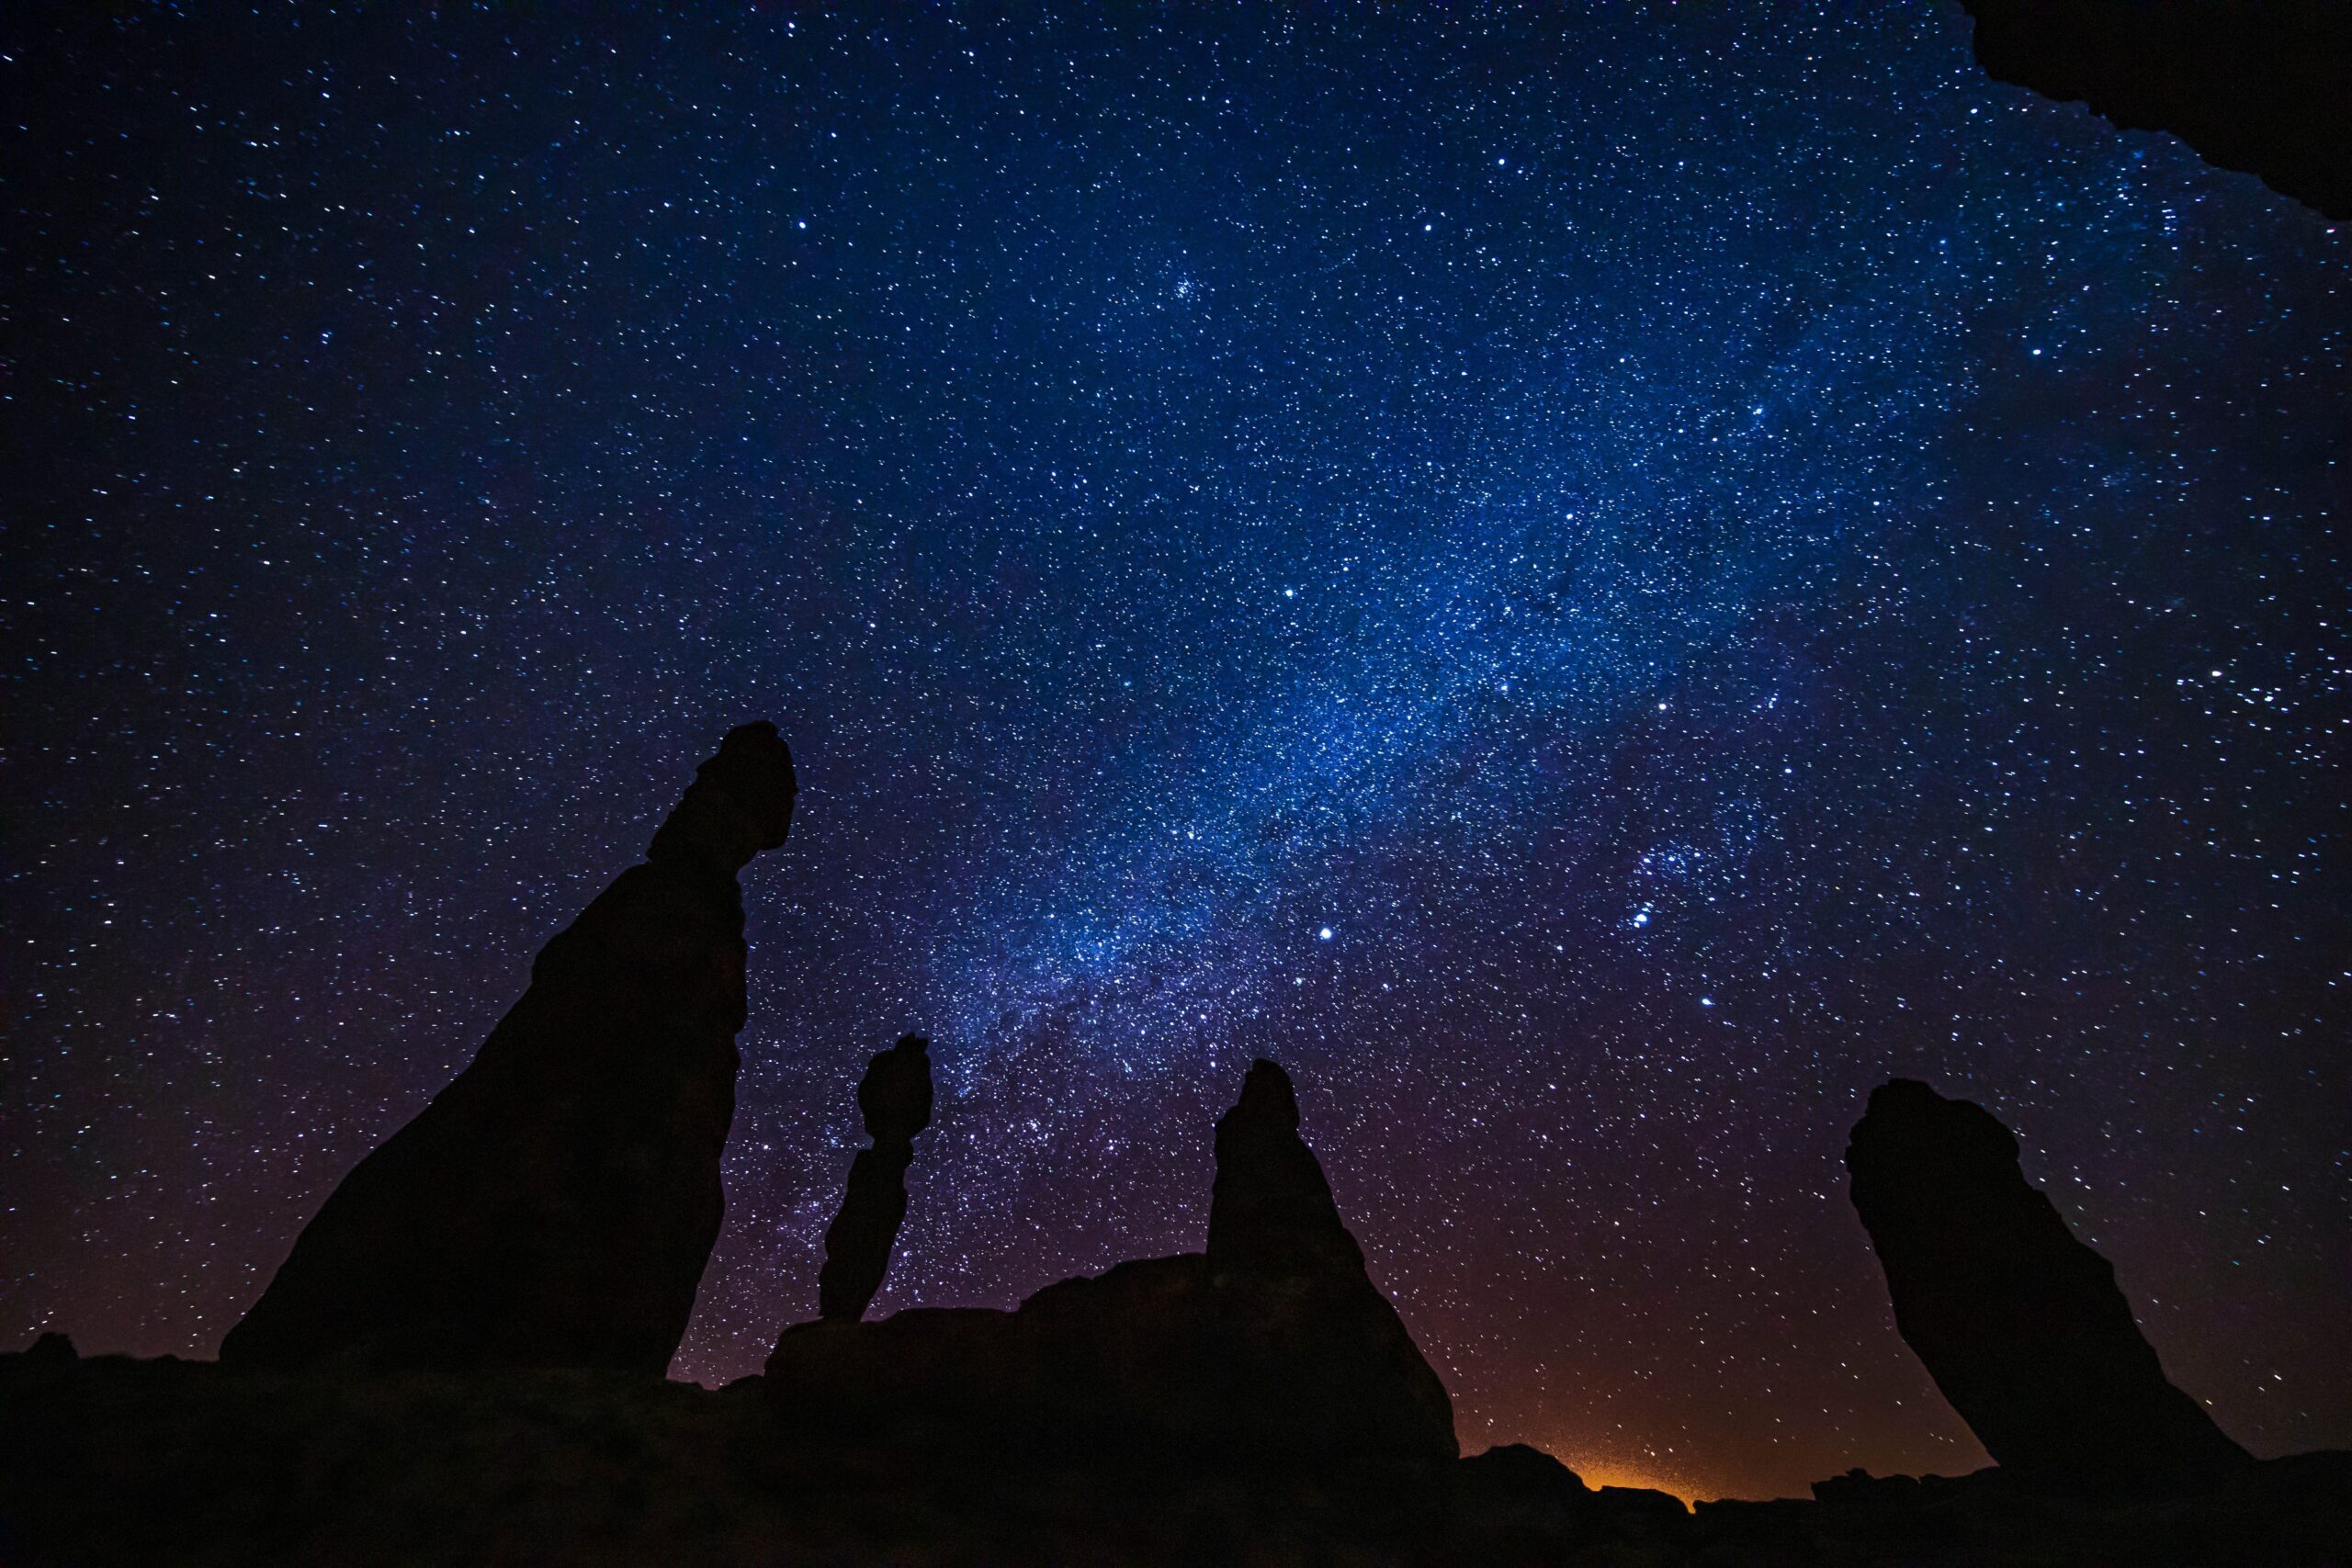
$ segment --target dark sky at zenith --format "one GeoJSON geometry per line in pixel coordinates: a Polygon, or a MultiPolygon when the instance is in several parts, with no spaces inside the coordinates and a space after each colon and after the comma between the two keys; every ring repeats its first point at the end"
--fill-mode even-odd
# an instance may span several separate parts
{"type": "Polygon", "coordinates": [[[2352,1066],[2346,1066],[2352,577],[2343,555],[2352,239],[2244,176],[1983,77],[1957,7],[1767,6],[1324,15],[1259,6],[994,20],[937,9],[847,21],[781,6],[579,24],[572,9],[27,6],[5,19],[6,496],[1,580],[0,1336],[65,1327],[85,1349],[209,1355],[339,1177],[469,1059],[543,942],[628,863],[729,724],[772,716],[800,759],[794,838],[748,873],[752,997],[723,1234],[675,1374],[713,1382],[755,1370],[781,1324],[812,1314],[818,1244],[854,1146],[855,1073],[902,1029],[932,1032],[942,1092],[885,1305],[1011,1303],[1053,1279],[1201,1243],[1213,1118],[1256,1053],[1290,1066],[1344,1213],[1454,1398],[1465,1449],[1531,1440],[1592,1479],[1766,1495],[1844,1469],[1964,1471],[1984,1459],[1898,1338],[1838,1158],[1868,1087],[1900,1073],[1982,1101],[2018,1130],[2030,1173],[2117,1267],[2170,1371],[2258,1453],[2352,1442],[2352,1066]]]}

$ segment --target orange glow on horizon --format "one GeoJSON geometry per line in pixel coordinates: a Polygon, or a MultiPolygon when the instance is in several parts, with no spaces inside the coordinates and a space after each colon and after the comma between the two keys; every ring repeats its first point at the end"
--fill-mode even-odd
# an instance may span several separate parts
{"type": "Polygon", "coordinates": [[[1649,1489],[1671,1494],[1688,1506],[1699,1497],[1717,1495],[1695,1487],[1686,1479],[1643,1460],[1619,1461],[1599,1458],[1576,1458],[1568,1450],[1542,1443],[1531,1444],[1560,1461],[1589,1486],[1597,1489],[1607,1486],[1649,1489]]]}

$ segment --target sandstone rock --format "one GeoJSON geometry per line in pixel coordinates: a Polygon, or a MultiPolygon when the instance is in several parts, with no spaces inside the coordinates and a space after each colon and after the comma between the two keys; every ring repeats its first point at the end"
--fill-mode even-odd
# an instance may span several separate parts
{"type": "Polygon", "coordinates": [[[221,1346],[224,1363],[282,1367],[331,1361],[388,1367],[603,1367],[661,1375],[676,1349],[721,1220],[720,1156],[732,1116],[740,1031],[746,1010],[743,913],[736,873],[756,853],[785,841],[796,791],[790,754],[770,724],[732,730],[655,835],[645,863],[624,873],[537,956],[529,987],[462,1074],[348,1175],[301,1235],[268,1290],[221,1346]]]}
{"type": "Polygon", "coordinates": [[[2201,1485],[2225,1477],[2251,1461],[2198,1405],[2165,1379],[2105,1259],[2074,1236],[2050,1201],[2023,1179],[2015,1137],[1980,1106],[1945,1099],[1921,1082],[1896,1079],[1874,1090],[1846,1154],[1854,1204],[1879,1253],[1901,1334],[2008,1478],[2044,1490],[2083,1493],[2201,1485]]]}
{"type": "Polygon", "coordinates": [[[911,1138],[929,1124],[933,1097],[926,1040],[911,1033],[872,1059],[857,1091],[865,1125],[874,1146],[854,1156],[842,1205],[825,1235],[826,1258],[820,1277],[820,1316],[828,1321],[860,1320],[887,1275],[891,1248],[907,1207],[904,1176],[912,1160],[911,1138]]]}
{"type": "Polygon", "coordinates": [[[2171,131],[2214,165],[2256,174],[2275,189],[2336,220],[2352,219],[2352,6],[2335,0],[1962,0],[1975,19],[1974,50],[1988,74],[2061,100],[2079,100],[2120,128],[2171,131]]]}
{"type": "Polygon", "coordinates": [[[1216,1123],[1215,1148],[1216,1162],[1206,1253],[1211,1276],[1222,1279],[1239,1273],[1312,1276],[1345,1281],[1364,1278],[1362,1252],[1338,1214],[1333,1196],[1318,1163],[1297,1134],[1300,1115],[1294,1088],[1282,1067],[1260,1059],[1250,1067],[1238,1100],[1216,1123]]]}
{"type": "Polygon", "coordinates": [[[977,1451],[1177,1451],[1307,1460],[1336,1457],[1450,1461],[1457,1455],[1449,1399],[1387,1301],[1371,1281],[1313,1156],[1298,1138],[1296,1098],[1281,1068],[1260,1061],[1217,1132],[1218,1166],[1207,1253],[1124,1263],[1097,1277],[1065,1280],[1037,1292],[1013,1312],[916,1309],[872,1324],[820,1323],[786,1330],[766,1366],[769,1393],[792,1417],[896,1447],[977,1451]]]}

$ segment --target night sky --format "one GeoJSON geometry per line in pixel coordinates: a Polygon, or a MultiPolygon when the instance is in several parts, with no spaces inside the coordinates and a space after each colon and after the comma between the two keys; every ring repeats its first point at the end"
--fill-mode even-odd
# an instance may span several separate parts
{"type": "Polygon", "coordinates": [[[855,1075],[902,1030],[932,1033],[942,1091],[884,1305],[1010,1303],[1054,1279],[1202,1243],[1212,1121],[1256,1054],[1290,1066],[1342,1211],[1453,1397],[1465,1449],[1531,1440],[1593,1480],[1769,1495],[1845,1469],[1966,1471],[1984,1459],[1899,1340],[1838,1157],[1869,1087],[1899,1073],[1981,1101],[2019,1131],[2029,1173],[2117,1267],[2171,1373],[2257,1453],[2352,1443],[2352,574],[2342,535],[2352,415],[2352,240],[2250,178],[1983,77],[1956,6],[1289,15],[1270,6],[997,21],[942,9],[850,21],[781,6],[577,25],[572,7],[292,9],[28,5],[1,21],[6,481],[0,573],[0,1339],[62,1327],[87,1351],[209,1355],[338,1179],[469,1060],[546,940],[630,862],[728,726],[773,717],[800,765],[793,839],[747,873],[752,991],[723,1232],[675,1375],[714,1383],[755,1370],[782,1324],[813,1314],[819,1241],[857,1141],[855,1075]]]}

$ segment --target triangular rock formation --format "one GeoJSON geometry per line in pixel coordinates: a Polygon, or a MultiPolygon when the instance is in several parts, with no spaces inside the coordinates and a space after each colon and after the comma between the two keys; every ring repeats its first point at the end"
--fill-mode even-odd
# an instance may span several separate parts
{"type": "Polygon", "coordinates": [[[1045,1288],[1013,1311],[914,1309],[872,1324],[808,1324],[786,1331],[766,1367],[770,1393],[793,1417],[912,1448],[1148,1450],[1296,1460],[1345,1457],[1439,1461],[1457,1457],[1449,1397],[1385,1298],[1371,1281],[1314,1156],[1297,1135],[1298,1106],[1287,1075],[1261,1060],[1216,1131],[1217,1168],[1207,1253],[1137,1261],[1045,1288]]]}
{"type": "Polygon", "coordinates": [[[654,837],[645,863],[624,873],[538,954],[528,990],[495,1029],[473,1062],[414,1119],[354,1168],[304,1232],[266,1292],[221,1346],[223,1362],[279,1367],[325,1362],[446,1368],[485,1365],[605,1367],[661,1375],[676,1351],[721,1220],[720,1156],[732,1116],[747,961],[738,871],[755,854],[785,841],[797,787],[788,750],[770,724],[732,730],[654,837]]]}
{"type": "Polygon", "coordinates": [[[1853,1201],[1881,1258],[1900,1332],[2005,1473],[2048,1491],[2092,1492],[2191,1485],[2216,1480],[2251,1462],[2199,1406],[2165,1379],[2104,1258],[2075,1237],[2051,1201],[2022,1177],[2015,1136],[1974,1103],[1947,1100],[1921,1082],[1898,1078],[1874,1090],[1846,1154],[1853,1201]]]}
{"type": "Polygon", "coordinates": [[[1206,1256],[1212,1279],[1227,1280],[1238,1275],[1302,1275],[1348,1283],[1365,1279],[1362,1251],[1338,1214],[1333,1194],[1317,1161],[1298,1135],[1300,1113],[1293,1086],[1282,1067],[1261,1058],[1249,1069],[1238,1100],[1216,1124],[1216,1164],[1206,1256]]]}

